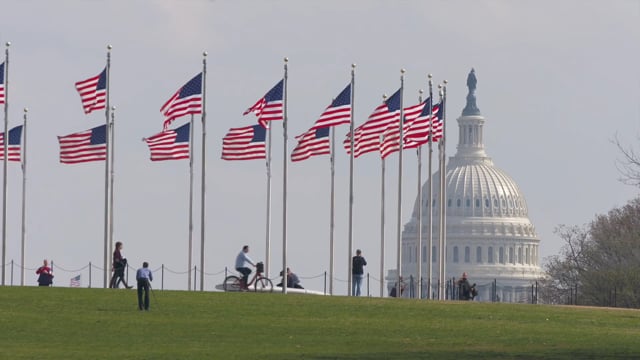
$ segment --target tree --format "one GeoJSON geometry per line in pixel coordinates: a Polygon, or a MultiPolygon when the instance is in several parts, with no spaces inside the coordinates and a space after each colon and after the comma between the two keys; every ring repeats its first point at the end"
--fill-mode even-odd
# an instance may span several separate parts
{"type": "Polygon", "coordinates": [[[619,208],[615,208],[605,215],[598,215],[590,224],[580,227],[559,226],[555,232],[565,241],[560,254],[549,258],[545,267],[548,276],[543,283],[541,297],[547,303],[575,303],[583,305],[630,307],[640,307],[640,289],[637,285],[640,279],[640,197],[619,208]]]}
{"type": "Polygon", "coordinates": [[[631,146],[623,146],[617,136],[612,141],[618,148],[624,159],[616,161],[616,166],[621,176],[620,181],[626,184],[640,187],[640,157],[631,146]]]}

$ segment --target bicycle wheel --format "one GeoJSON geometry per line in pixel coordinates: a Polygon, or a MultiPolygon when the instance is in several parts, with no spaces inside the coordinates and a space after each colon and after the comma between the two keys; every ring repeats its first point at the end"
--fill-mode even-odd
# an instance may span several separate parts
{"type": "Polygon", "coordinates": [[[240,289],[241,279],[238,277],[234,275],[230,275],[225,278],[225,280],[223,284],[223,290],[226,291],[240,291],[240,289]]]}
{"type": "Polygon", "coordinates": [[[265,292],[272,292],[273,290],[273,285],[270,279],[269,279],[265,277],[261,277],[255,280],[255,291],[258,292],[258,291],[265,292]]]}

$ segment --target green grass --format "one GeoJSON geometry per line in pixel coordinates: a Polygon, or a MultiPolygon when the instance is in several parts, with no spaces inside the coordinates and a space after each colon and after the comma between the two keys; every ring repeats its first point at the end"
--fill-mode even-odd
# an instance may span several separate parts
{"type": "Polygon", "coordinates": [[[165,291],[155,290],[151,298],[151,312],[138,312],[135,290],[16,287],[0,287],[0,359],[333,359],[640,359],[640,311],[633,310],[469,302],[445,302],[420,300],[314,296],[310,295],[165,291]]]}

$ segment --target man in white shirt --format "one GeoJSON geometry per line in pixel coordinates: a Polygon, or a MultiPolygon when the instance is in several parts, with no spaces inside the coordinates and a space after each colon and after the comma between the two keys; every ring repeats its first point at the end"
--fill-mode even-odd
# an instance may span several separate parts
{"type": "Polygon", "coordinates": [[[249,274],[253,271],[247,266],[249,264],[255,267],[255,264],[247,254],[249,251],[249,245],[244,245],[241,252],[237,255],[235,264],[236,270],[243,274],[242,283],[242,287],[246,289],[247,287],[249,274]]]}

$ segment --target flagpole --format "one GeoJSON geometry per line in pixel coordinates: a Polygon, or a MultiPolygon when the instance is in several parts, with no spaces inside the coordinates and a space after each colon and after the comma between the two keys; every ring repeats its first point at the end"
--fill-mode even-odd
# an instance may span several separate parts
{"type": "MultiPolygon", "coordinates": [[[[381,159],[381,210],[380,233],[380,240],[381,238],[380,249],[380,296],[383,297],[384,295],[384,274],[385,252],[385,176],[385,159],[383,156],[381,159]]],[[[380,134],[380,144],[384,143],[384,134],[380,134]]],[[[386,95],[383,95],[383,101],[386,101],[386,95]]]]}
{"type": "Polygon", "coordinates": [[[444,96],[445,91],[443,85],[439,85],[439,93],[441,100],[441,106],[443,106],[443,131],[443,135],[439,141],[439,158],[440,184],[439,209],[440,213],[439,222],[439,281],[439,299],[444,301],[446,297],[445,290],[445,270],[446,248],[446,243],[445,239],[446,233],[445,229],[446,225],[445,203],[446,193],[445,195],[446,187],[445,182],[446,178],[445,173],[446,169],[445,160],[446,160],[445,153],[444,112],[445,99],[444,96]]]}
{"type": "MultiPolygon", "coordinates": [[[[188,290],[191,291],[192,269],[193,240],[193,190],[194,186],[193,167],[193,144],[194,122],[194,116],[195,115],[191,114],[190,123],[189,146],[189,208],[188,231],[188,290]]],[[[195,291],[195,285],[194,288],[195,291]]]]}
{"type": "Polygon", "coordinates": [[[109,128],[110,130],[110,89],[109,85],[110,79],[110,63],[112,46],[108,45],[106,73],[106,97],[105,120],[105,143],[106,147],[105,156],[105,194],[104,217],[104,253],[103,257],[104,263],[104,270],[103,274],[104,288],[107,288],[107,282],[109,269],[108,262],[110,251],[108,247],[109,243],[109,232],[110,226],[109,222],[110,218],[109,207],[110,192],[109,185],[110,185],[109,178],[109,161],[111,153],[110,148],[111,144],[110,139],[111,138],[109,128]]]}
{"type": "MultiPolygon", "coordinates": [[[[401,79],[400,96],[400,110],[399,129],[400,133],[399,142],[398,184],[398,193],[397,216],[397,283],[399,288],[400,288],[402,272],[401,266],[402,256],[401,252],[402,248],[401,236],[402,230],[401,226],[402,216],[401,206],[402,202],[402,182],[403,148],[403,126],[404,120],[403,97],[404,77],[405,69],[401,69],[401,74],[400,81],[401,79]]],[[[401,297],[401,291],[398,290],[397,297],[401,297]]]]}
{"type": "MultiPolygon", "coordinates": [[[[283,240],[283,269],[282,267],[283,274],[286,274],[287,262],[287,167],[288,163],[287,150],[287,111],[288,103],[287,99],[288,67],[288,58],[284,57],[284,81],[283,98],[284,102],[283,113],[283,141],[284,145],[283,147],[284,151],[283,164],[283,234],[282,232],[283,240]]],[[[282,291],[285,295],[287,292],[287,276],[283,276],[282,284],[283,284],[282,291]]]]}
{"type": "Polygon", "coordinates": [[[354,194],[354,132],[355,110],[354,106],[355,94],[355,72],[356,64],[352,63],[351,80],[351,111],[350,134],[350,164],[349,187],[349,213],[348,236],[348,251],[347,256],[348,268],[347,295],[352,295],[352,268],[353,238],[353,216],[354,194]]]}
{"type": "Polygon", "coordinates": [[[109,213],[109,254],[113,253],[113,249],[114,215],[114,169],[115,147],[115,115],[116,107],[112,105],[111,110],[111,122],[109,127],[110,151],[110,155],[109,159],[110,165],[110,190],[109,213]]]}
{"type": "Polygon", "coordinates": [[[272,137],[272,130],[270,124],[271,123],[267,123],[267,128],[266,130],[268,138],[267,139],[267,148],[266,171],[267,183],[266,206],[266,227],[265,234],[266,238],[265,255],[265,272],[269,277],[270,265],[270,250],[271,216],[271,171],[272,137]]]}
{"type": "Polygon", "coordinates": [[[329,294],[333,296],[333,284],[334,262],[334,241],[335,219],[335,127],[331,127],[331,139],[330,162],[330,186],[331,190],[330,201],[330,252],[329,279],[329,294]]]}
{"type": "Polygon", "coordinates": [[[201,118],[202,124],[202,163],[201,186],[201,258],[200,269],[201,273],[200,280],[200,291],[204,291],[205,259],[205,233],[206,193],[205,183],[206,185],[206,163],[205,159],[206,155],[206,106],[205,107],[206,99],[206,75],[207,65],[206,60],[207,52],[203,51],[203,66],[202,89],[202,114],[201,118]]]}
{"type": "Polygon", "coordinates": [[[27,118],[28,108],[25,107],[23,110],[24,111],[23,120],[23,126],[22,130],[23,136],[22,152],[21,156],[22,162],[22,170],[23,174],[22,185],[22,212],[21,235],[21,286],[25,286],[25,253],[26,231],[26,190],[27,168],[27,118]]]}
{"type": "Polygon", "coordinates": [[[5,99],[4,108],[4,140],[3,153],[4,157],[3,166],[3,205],[2,228],[2,278],[1,285],[5,286],[6,259],[7,217],[7,197],[8,193],[7,188],[8,140],[8,127],[9,83],[9,48],[11,44],[10,42],[6,42],[5,57],[4,82],[5,99]]]}
{"type": "MultiPolygon", "coordinates": [[[[417,183],[418,189],[418,229],[417,238],[418,242],[417,251],[417,266],[418,294],[418,298],[422,299],[422,229],[422,211],[423,207],[421,171],[422,171],[422,146],[420,145],[417,149],[417,167],[418,179],[417,183]]],[[[419,91],[419,103],[422,103],[422,97],[423,91],[421,88],[419,91]]]]}
{"type": "Polygon", "coordinates": [[[433,258],[432,250],[433,244],[433,210],[432,173],[432,156],[433,150],[432,146],[433,134],[433,105],[432,74],[428,74],[429,100],[430,98],[429,107],[429,114],[430,118],[429,123],[429,130],[428,137],[429,135],[428,150],[428,181],[429,185],[428,194],[428,217],[429,221],[428,226],[428,246],[427,255],[428,257],[427,262],[428,266],[427,273],[427,299],[431,299],[431,289],[433,258]]]}

